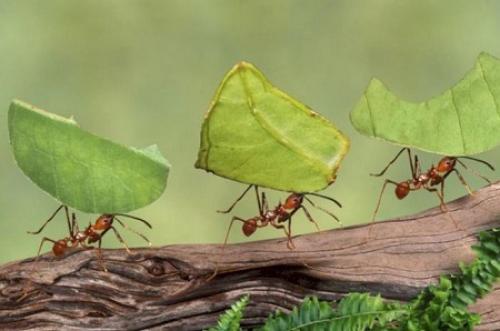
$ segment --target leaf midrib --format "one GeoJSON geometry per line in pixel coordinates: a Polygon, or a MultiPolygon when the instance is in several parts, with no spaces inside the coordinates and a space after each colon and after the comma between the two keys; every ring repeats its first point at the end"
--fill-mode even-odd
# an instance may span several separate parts
{"type": "MultiPolygon", "coordinates": [[[[308,154],[305,150],[294,144],[290,140],[284,141],[280,132],[274,129],[272,125],[270,125],[266,119],[259,115],[258,109],[255,107],[255,103],[250,90],[245,79],[245,78],[239,70],[238,75],[240,79],[247,98],[247,104],[251,114],[260,126],[271,138],[303,159],[314,168],[328,178],[330,176],[331,170],[326,166],[322,166],[324,161],[308,154]]],[[[270,91],[266,88],[265,84],[261,82],[265,91],[273,94],[275,97],[280,97],[273,93],[272,86],[270,91]]]]}

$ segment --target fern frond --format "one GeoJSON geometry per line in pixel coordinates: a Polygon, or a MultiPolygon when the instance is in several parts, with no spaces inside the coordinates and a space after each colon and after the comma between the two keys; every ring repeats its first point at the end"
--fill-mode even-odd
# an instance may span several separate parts
{"type": "Polygon", "coordinates": [[[209,331],[235,331],[240,330],[240,322],[243,316],[243,313],[249,301],[249,297],[250,296],[246,295],[233,304],[230,309],[226,310],[225,313],[220,316],[218,321],[218,325],[207,330],[209,331]]]}
{"type": "Polygon", "coordinates": [[[442,276],[438,285],[432,285],[425,289],[410,305],[410,312],[409,317],[402,325],[401,331],[449,331],[453,330],[468,331],[472,331],[473,327],[479,323],[477,315],[470,313],[464,309],[452,307],[450,301],[453,286],[451,280],[442,276]]]}
{"type": "MultiPolygon", "coordinates": [[[[329,302],[320,301],[315,297],[305,299],[299,307],[295,307],[290,314],[279,312],[271,315],[259,331],[290,331],[294,330],[309,331],[451,331],[472,331],[475,325],[479,324],[480,320],[478,315],[467,311],[467,307],[492,290],[493,283],[500,277],[500,228],[480,233],[479,238],[479,243],[473,247],[477,257],[470,265],[460,264],[461,274],[440,278],[438,285],[432,285],[422,291],[418,297],[410,303],[405,305],[384,302],[381,297],[368,294],[354,293],[348,295],[339,301],[335,310],[329,302]]],[[[232,331],[241,330],[239,325],[244,309],[248,302],[248,296],[242,298],[221,316],[217,327],[209,329],[211,331],[232,331]]]]}
{"type": "Polygon", "coordinates": [[[480,323],[480,319],[478,315],[467,311],[467,307],[483,296],[491,291],[493,284],[500,276],[500,229],[495,229],[480,233],[478,244],[472,247],[477,255],[476,259],[469,265],[460,264],[461,274],[441,278],[439,284],[435,286],[430,286],[421,293],[410,305],[410,314],[407,320],[402,323],[402,331],[447,331],[452,330],[469,331],[473,330],[474,326],[480,323]]]}
{"type": "Polygon", "coordinates": [[[260,330],[263,331],[290,331],[295,330],[320,331],[324,330],[347,331],[360,331],[369,330],[374,327],[384,325],[408,312],[404,307],[397,304],[389,304],[385,303],[380,296],[372,296],[368,294],[353,293],[348,295],[340,301],[336,309],[333,309],[329,303],[321,301],[314,297],[306,299],[300,307],[294,309],[291,314],[287,315],[279,312],[269,317],[265,324],[260,330]]]}
{"type": "Polygon", "coordinates": [[[495,229],[485,232],[481,232],[479,236],[479,243],[471,248],[476,252],[477,256],[476,260],[468,266],[460,265],[462,274],[451,278],[453,288],[453,292],[450,298],[450,303],[453,307],[463,309],[491,291],[493,284],[500,276],[500,229],[495,229]]]}

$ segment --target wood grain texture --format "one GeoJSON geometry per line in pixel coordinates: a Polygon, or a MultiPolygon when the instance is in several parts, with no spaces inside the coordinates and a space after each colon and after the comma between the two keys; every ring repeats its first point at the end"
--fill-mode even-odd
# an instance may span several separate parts
{"type": "MultiPolygon", "coordinates": [[[[369,226],[359,226],[294,237],[296,249],[289,252],[284,239],[229,245],[223,250],[221,245],[175,245],[156,248],[136,249],[129,255],[123,250],[106,250],[103,255],[108,272],[103,271],[94,250],[75,251],[62,258],[55,258],[48,254],[38,260],[30,259],[10,263],[0,267],[0,330],[200,330],[214,324],[219,314],[242,295],[249,293],[252,299],[246,311],[245,325],[256,325],[276,309],[288,310],[308,295],[316,295],[325,300],[337,300],[348,292],[365,291],[380,293],[386,298],[406,301],[411,299],[423,288],[436,281],[441,274],[457,272],[458,261],[471,261],[473,256],[470,246],[476,242],[475,233],[500,226],[500,182],[480,190],[472,196],[462,198],[448,204],[449,214],[444,214],[437,208],[406,218],[376,223],[372,227],[370,240],[366,240],[369,226]],[[450,220],[450,215],[458,222],[459,228],[450,220]],[[210,279],[217,268],[217,275],[210,279]]],[[[476,330],[500,330],[500,286],[476,304],[471,308],[482,315],[482,323],[476,330]]]]}

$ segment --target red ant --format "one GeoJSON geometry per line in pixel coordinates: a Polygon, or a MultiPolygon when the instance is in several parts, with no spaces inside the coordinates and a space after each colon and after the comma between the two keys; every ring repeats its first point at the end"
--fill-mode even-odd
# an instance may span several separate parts
{"type": "Polygon", "coordinates": [[[380,173],[370,175],[378,177],[383,175],[388,169],[399,157],[405,150],[408,152],[409,161],[411,170],[412,178],[398,183],[389,179],[386,179],[382,188],[375,211],[374,210],[372,221],[374,221],[378,212],[381,202],[382,196],[387,184],[391,184],[395,185],[395,194],[398,199],[403,199],[412,191],[416,191],[422,189],[436,193],[440,201],[440,207],[443,212],[447,212],[444,199],[444,186],[446,178],[452,173],[456,174],[462,184],[471,195],[473,194],[469,186],[462,175],[456,167],[457,163],[461,165],[464,169],[471,171],[475,175],[483,179],[491,184],[489,179],[468,168],[460,159],[467,159],[482,163],[494,171],[494,167],[488,162],[478,159],[466,156],[454,157],[446,156],[441,159],[435,167],[433,164],[427,172],[421,172],[419,160],[416,154],[412,160],[412,154],[410,148],[402,148],[399,152],[380,173]],[[435,188],[440,184],[440,189],[435,188]]]}
{"type": "Polygon", "coordinates": [[[98,242],[98,249],[99,259],[101,256],[101,244],[103,236],[110,230],[113,230],[117,238],[124,246],[129,254],[131,253],[129,248],[113,224],[115,220],[123,227],[137,234],[151,245],[148,239],[143,235],[130,228],[116,216],[121,216],[137,220],[143,223],[150,228],[153,227],[145,220],[131,215],[118,213],[112,214],[104,214],[98,217],[94,224],[90,224],[82,231],[79,230],[75,215],[73,212],[70,222],[68,207],[64,205],[60,205],[56,210],[42,226],[39,230],[33,232],[27,231],[31,234],[37,234],[41,233],[48,223],[54,219],[61,209],[64,209],[69,230],[69,235],[63,239],[55,240],[45,237],[42,240],[39,247],[37,256],[39,256],[43,245],[46,241],[53,242],[52,251],[56,257],[64,254],[68,248],[72,248],[80,246],[86,249],[94,247],[87,244],[98,242]]]}
{"type": "Polygon", "coordinates": [[[302,210],[310,222],[314,224],[319,232],[320,230],[318,225],[312,217],[307,209],[303,204],[304,200],[308,202],[314,207],[323,211],[340,223],[340,220],[332,213],[315,204],[307,195],[311,195],[323,198],[329,200],[342,207],[338,201],[329,197],[315,193],[291,193],[282,205],[281,201],[274,209],[269,209],[266,196],[263,191],[259,197],[258,185],[250,185],[232,205],[226,210],[217,212],[225,213],[229,213],[253,186],[254,186],[259,210],[259,215],[245,220],[237,216],[233,216],[225,237],[224,245],[226,245],[230,231],[234,221],[239,221],[243,223],[242,227],[242,231],[247,237],[252,235],[258,229],[270,225],[278,229],[283,229],[288,240],[287,245],[289,249],[293,249],[294,247],[291,237],[291,227],[292,217],[298,210],[302,210]],[[284,226],[284,222],[288,222],[288,229],[284,226]]]}

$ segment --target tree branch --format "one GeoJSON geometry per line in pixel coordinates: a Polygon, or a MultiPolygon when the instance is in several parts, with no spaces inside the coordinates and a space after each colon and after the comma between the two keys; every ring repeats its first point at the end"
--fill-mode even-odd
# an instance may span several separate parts
{"type": "MultiPolygon", "coordinates": [[[[40,330],[199,330],[214,325],[218,315],[244,294],[249,293],[252,299],[246,311],[244,324],[248,326],[260,323],[275,309],[289,310],[307,295],[315,295],[326,300],[337,300],[348,292],[361,291],[380,292],[384,298],[406,301],[411,299],[422,289],[431,283],[435,283],[440,275],[458,271],[458,262],[471,260],[473,256],[470,246],[476,242],[475,233],[500,226],[500,181],[477,192],[474,196],[462,198],[448,204],[449,213],[443,213],[437,208],[407,218],[375,223],[368,241],[368,226],[359,226],[294,237],[295,251],[287,250],[285,238],[241,244],[229,245],[223,250],[221,245],[176,245],[146,249],[134,249],[131,255],[122,250],[104,250],[103,254],[108,272],[103,271],[95,251],[91,250],[73,252],[60,259],[47,254],[37,261],[30,259],[10,263],[0,267],[0,329],[13,330],[35,329],[40,330]],[[450,217],[456,220],[459,226],[455,226],[450,217]],[[216,268],[218,274],[211,279],[216,268]]],[[[500,330],[500,286],[494,292],[474,305],[471,310],[482,314],[482,323],[476,330],[500,330]]]]}

